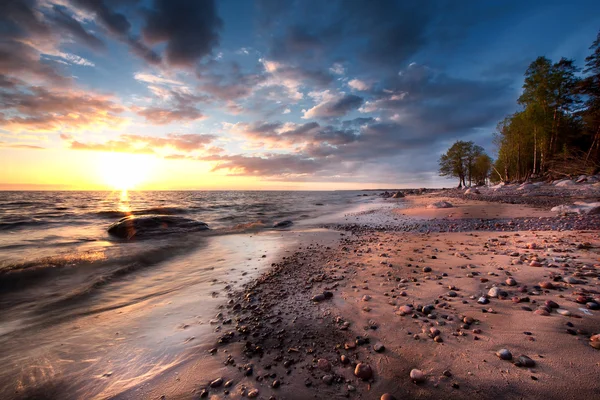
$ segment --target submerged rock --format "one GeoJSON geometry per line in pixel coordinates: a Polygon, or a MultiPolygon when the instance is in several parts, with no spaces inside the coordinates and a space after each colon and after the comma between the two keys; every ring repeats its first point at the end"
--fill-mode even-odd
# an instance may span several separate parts
{"type": "Polygon", "coordinates": [[[289,220],[285,220],[283,221],[277,222],[272,226],[275,228],[283,228],[288,227],[294,224],[293,223],[293,222],[289,220]]]}
{"type": "Polygon", "coordinates": [[[141,216],[129,216],[122,218],[108,227],[108,233],[119,238],[130,239],[177,233],[184,233],[188,232],[208,230],[209,228],[207,224],[196,220],[182,217],[163,215],[145,215],[141,216]]]}

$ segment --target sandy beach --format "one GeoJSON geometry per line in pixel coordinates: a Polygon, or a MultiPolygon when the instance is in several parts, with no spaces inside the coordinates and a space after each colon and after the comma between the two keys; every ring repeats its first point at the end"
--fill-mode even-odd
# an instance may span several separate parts
{"type": "Polygon", "coordinates": [[[329,241],[315,235],[282,255],[259,277],[229,294],[227,301],[213,319],[213,343],[196,348],[197,356],[122,394],[119,399],[257,398],[266,399],[350,398],[365,399],[441,398],[572,399],[600,397],[598,350],[590,345],[590,336],[599,333],[598,246],[597,216],[557,216],[546,206],[487,202],[445,193],[432,193],[398,200],[392,206],[346,215],[346,221],[325,235],[329,241]],[[456,206],[448,209],[431,209],[426,206],[443,198],[456,206]],[[519,229],[519,224],[540,224],[540,229],[519,229]],[[590,229],[562,229],[571,226],[578,227],[588,223],[590,229]],[[440,233],[440,221],[452,231],[440,233]],[[427,223],[435,229],[422,232],[427,223]],[[548,221],[558,229],[548,230],[548,221]]]}

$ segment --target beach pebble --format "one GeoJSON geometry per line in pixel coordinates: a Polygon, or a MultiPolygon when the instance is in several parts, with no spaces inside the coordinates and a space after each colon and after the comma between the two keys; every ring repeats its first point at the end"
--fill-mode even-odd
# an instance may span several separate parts
{"type": "Polygon", "coordinates": [[[362,297],[362,301],[366,301],[364,302],[371,300],[371,296],[369,295],[365,295],[362,297]]]}
{"type": "Polygon", "coordinates": [[[432,268],[427,266],[428,267],[424,267],[423,270],[424,273],[427,273],[432,271],[432,268]]]}
{"type": "Polygon", "coordinates": [[[516,286],[517,284],[516,280],[514,278],[510,277],[506,279],[505,283],[509,286],[516,286]]]}
{"type": "Polygon", "coordinates": [[[257,389],[252,389],[247,393],[247,397],[250,398],[254,398],[258,397],[259,393],[259,390],[257,389]]]}
{"type": "Polygon", "coordinates": [[[487,304],[489,303],[489,299],[486,299],[488,298],[482,296],[482,297],[479,298],[477,302],[480,304],[487,304]]]}
{"type": "Polygon", "coordinates": [[[322,379],[325,384],[330,385],[331,385],[334,379],[335,378],[331,375],[324,375],[322,379]]]}
{"type": "Polygon", "coordinates": [[[210,387],[215,388],[220,387],[223,383],[223,379],[221,378],[217,378],[210,383],[210,387]]]}
{"type": "Polygon", "coordinates": [[[547,310],[543,308],[540,308],[534,311],[535,314],[543,316],[549,316],[550,314],[547,310]]]}
{"type": "Polygon", "coordinates": [[[327,372],[331,370],[331,365],[329,361],[325,359],[319,359],[317,362],[317,367],[323,371],[327,372]]]}
{"type": "Polygon", "coordinates": [[[385,350],[385,346],[383,344],[379,343],[378,343],[373,346],[374,351],[380,353],[384,351],[385,350]]]}
{"type": "Polygon", "coordinates": [[[529,368],[533,368],[536,364],[534,360],[533,360],[529,357],[525,355],[520,355],[522,356],[519,356],[515,365],[524,367],[529,368]]]}
{"type": "Polygon", "coordinates": [[[544,281],[539,283],[539,286],[545,289],[554,289],[554,286],[552,282],[546,281],[544,281]]]}
{"type": "Polygon", "coordinates": [[[556,312],[561,315],[565,316],[569,316],[573,314],[568,310],[564,309],[557,309],[556,312]]]}
{"type": "Polygon", "coordinates": [[[396,398],[392,395],[388,393],[384,393],[380,398],[380,400],[396,400],[396,398]]]}
{"type": "Polygon", "coordinates": [[[410,378],[416,383],[421,383],[425,381],[426,380],[426,376],[423,371],[422,371],[418,369],[412,369],[410,372],[410,378]]]}
{"type": "Polygon", "coordinates": [[[559,308],[559,305],[555,302],[551,300],[546,300],[545,303],[546,306],[550,308],[559,308]]]}
{"type": "Polygon", "coordinates": [[[510,351],[506,349],[502,349],[498,351],[497,350],[496,354],[500,359],[505,360],[512,360],[512,355],[510,351]]]}
{"type": "Polygon", "coordinates": [[[532,267],[540,267],[543,265],[539,262],[534,260],[535,261],[531,261],[529,265],[532,267]]]}
{"type": "Polygon", "coordinates": [[[325,300],[326,298],[324,294],[318,294],[314,296],[313,296],[311,300],[314,302],[320,302],[325,300]]]}
{"type": "Polygon", "coordinates": [[[505,294],[504,290],[503,292],[499,287],[492,287],[488,292],[488,296],[494,298],[502,297],[506,297],[505,294]]]}
{"type": "Polygon", "coordinates": [[[413,308],[407,305],[402,305],[404,306],[399,307],[399,309],[398,309],[401,314],[412,314],[413,312],[413,308]]]}
{"type": "Polygon", "coordinates": [[[363,380],[368,380],[372,378],[373,374],[371,367],[368,364],[364,363],[358,363],[356,366],[354,373],[357,377],[363,380]]]}
{"type": "Polygon", "coordinates": [[[590,344],[593,348],[598,349],[600,350],[600,334],[597,334],[590,337],[590,344]]]}

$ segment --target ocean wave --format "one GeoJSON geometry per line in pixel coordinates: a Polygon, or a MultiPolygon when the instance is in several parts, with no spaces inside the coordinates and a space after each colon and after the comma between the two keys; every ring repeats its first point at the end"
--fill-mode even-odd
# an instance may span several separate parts
{"type": "Polygon", "coordinates": [[[0,231],[5,231],[15,229],[31,227],[45,225],[49,224],[49,221],[45,221],[38,219],[27,219],[29,220],[8,221],[4,222],[0,222],[0,231]]]}
{"type": "Polygon", "coordinates": [[[99,211],[93,214],[103,218],[108,218],[112,219],[125,217],[133,215],[176,215],[185,214],[189,212],[189,210],[184,208],[176,207],[155,207],[151,208],[129,211],[111,210],[99,211]]]}

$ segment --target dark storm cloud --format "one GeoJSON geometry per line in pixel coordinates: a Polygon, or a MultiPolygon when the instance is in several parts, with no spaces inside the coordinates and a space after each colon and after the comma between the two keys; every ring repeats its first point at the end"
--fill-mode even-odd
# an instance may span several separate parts
{"type": "MultiPolygon", "coordinates": [[[[136,55],[151,64],[159,64],[161,61],[161,56],[141,41],[138,36],[131,32],[131,23],[126,15],[116,10],[114,5],[110,2],[105,0],[71,0],[73,4],[95,14],[96,18],[109,32],[120,40],[128,44],[131,51],[136,55]]],[[[135,4],[137,1],[123,3],[127,7],[135,4]]]]}
{"type": "Polygon", "coordinates": [[[151,44],[166,43],[165,54],[169,64],[180,66],[191,66],[199,59],[211,53],[212,49],[220,42],[218,32],[222,27],[223,23],[217,14],[214,0],[155,0],[151,9],[146,12],[146,24],[143,30],[143,38],[151,44]]]}

